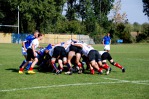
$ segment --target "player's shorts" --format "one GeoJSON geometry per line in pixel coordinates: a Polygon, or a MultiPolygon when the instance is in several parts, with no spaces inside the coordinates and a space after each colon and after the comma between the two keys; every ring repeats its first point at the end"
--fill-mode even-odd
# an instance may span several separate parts
{"type": "Polygon", "coordinates": [[[27,50],[27,59],[25,60],[30,61],[32,60],[30,59],[34,59],[38,57],[36,56],[38,55],[34,56],[34,53],[32,49],[30,48],[28,49],[27,50]]]}
{"type": "Polygon", "coordinates": [[[23,47],[22,48],[22,55],[26,55],[27,57],[27,52],[25,51],[23,47]]]}
{"type": "Polygon", "coordinates": [[[104,50],[110,50],[110,45],[105,45],[104,48],[104,50]]]}
{"type": "Polygon", "coordinates": [[[107,52],[104,52],[101,56],[102,61],[103,60],[107,60],[110,61],[112,59],[111,55],[107,52]]]}
{"type": "Polygon", "coordinates": [[[76,47],[78,46],[71,45],[69,50],[72,51],[74,51],[76,53],[80,53],[81,55],[82,51],[82,48],[80,47],[76,47]]]}
{"type": "Polygon", "coordinates": [[[67,54],[64,47],[60,46],[56,46],[54,49],[54,51],[52,57],[57,58],[59,57],[59,59],[64,59],[62,58],[67,56],[67,54]]]}
{"type": "Polygon", "coordinates": [[[88,55],[89,62],[93,61],[94,60],[97,62],[101,61],[101,56],[98,51],[94,50],[91,50],[88,55]]]}

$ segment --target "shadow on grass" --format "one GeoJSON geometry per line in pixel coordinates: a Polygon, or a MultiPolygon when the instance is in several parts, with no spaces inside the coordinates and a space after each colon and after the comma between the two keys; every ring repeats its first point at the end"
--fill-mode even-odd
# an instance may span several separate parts
{"type": "Polygon", "coordinates": [[[18,74],[19,69],[13,68],[9,68],[4,70],[8,70],[13,72],[17,72],[18,74]]]}

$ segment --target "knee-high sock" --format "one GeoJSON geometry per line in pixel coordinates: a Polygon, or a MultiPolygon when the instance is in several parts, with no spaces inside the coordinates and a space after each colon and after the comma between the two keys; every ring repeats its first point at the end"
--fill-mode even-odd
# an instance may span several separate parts
{"type": "Polygon", "coordinates": [[[52,67],[56,70],[58,70],[57,65],[56,67],[56,63],[52,63],[52,67]]]}
{"type": "Polygon", "coordinates": [[[116,63],[113,65],[121,69],[123,68],[120,64],[116,63]]]}
{"type": "Polygon", "coordinates": [[[26,70],[29,70],[31,66],[32,62],[29,62],[26,68],[26,70]]]}

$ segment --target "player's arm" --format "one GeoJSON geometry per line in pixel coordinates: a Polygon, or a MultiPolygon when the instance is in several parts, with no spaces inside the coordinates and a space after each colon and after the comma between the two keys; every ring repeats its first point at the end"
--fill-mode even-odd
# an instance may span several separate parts
{"type": "Polygon", "coordinates": [[[25,41],[22,42],[22,46],[26,52],[26,50],[27,50],[25,46],[25,41]]]}
{"type": "Polygon", "coordinates": [[[75,43],[73,45],[78,47],[82,47],[80,48],[84,47],[81,45],[83,44],[75,43]]]}
{"type": "Polygon", "coordinates": [[[110,45],[111,43],[111,38],[110,40],[110,45]]]}
{"type": "Polygon", "coordinates": [[[39,45],[38,48],[40,49],[44,48],[43,47],[39,45]]]}
{"type": "Polygon", "coordinates": [[[104,45],[104,37],[102,40],[102,44],[104,45]]]}

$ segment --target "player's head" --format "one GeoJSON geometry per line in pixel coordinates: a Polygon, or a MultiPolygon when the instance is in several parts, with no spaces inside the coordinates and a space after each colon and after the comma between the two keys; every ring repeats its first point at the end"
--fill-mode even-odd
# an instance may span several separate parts
{"type": "Polygon", "coordinates": [[[110,36],[110,33],[107,33],[107,36],[110,36]]]}
{"type": "Polygon", "coordinates": [[[43,36],[40,32],[38,35],[38,40],[41,40],[43,36]]]}
{"type": "Polygon", "coordinates": [[[37,38],[39,33],[39,31],[37,29],[34,33],[34,37],[37,38]]]}

